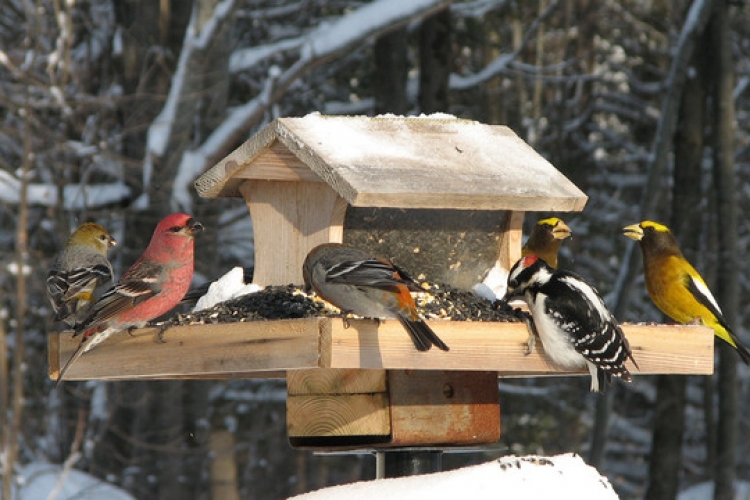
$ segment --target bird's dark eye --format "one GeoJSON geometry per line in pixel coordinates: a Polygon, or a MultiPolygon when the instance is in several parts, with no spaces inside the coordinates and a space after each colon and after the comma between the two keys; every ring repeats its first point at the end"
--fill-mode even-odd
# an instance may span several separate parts
{"type": "Polygon", "coordinates": [[[107,240],[107,236],[105,235],[100,235],[99,238],[101,241],[105,241],[107,240]]]}
{"type": "Polygon", "coordinates": [[[182,230],[183,228],[180,226],[174,226],[169,229],[172,232],[178,232],[182,230]]]}
{"type": "Polygon", "coordinates": [[[518,287],[518,283],[519,284],[517,279],[512,279],[514,280],[510,280],[509,285],[510,287],[514,288],[518,287]]]}

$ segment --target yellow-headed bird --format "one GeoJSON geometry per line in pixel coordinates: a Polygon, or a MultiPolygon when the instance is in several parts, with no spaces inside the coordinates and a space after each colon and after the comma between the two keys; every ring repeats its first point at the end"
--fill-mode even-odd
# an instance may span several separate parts
{"type": "Polygon", "coordinates": [[[554,217],[542,219],[535,224],[527,241],[522,250],[522,256],[532,254],[544,260],[551,268],[558,268],[558,252],[563,240],[572,234],[571,230],[561,219],[554,217]]]}
{"type": "Polygon", "coordinates": [[[623,228],[624,235],[639,242],[642,250],[645,281],[648,292],[653,302],[663,313],[679,323],[688,324],[698,321],[714,330],[716,336],[733,346],[746,364],[750,364],[750,352],[730,329],[717,302],[702,277],[686,259],[679,248],[676,239],[667,226],[649,220],[623,228]]]}

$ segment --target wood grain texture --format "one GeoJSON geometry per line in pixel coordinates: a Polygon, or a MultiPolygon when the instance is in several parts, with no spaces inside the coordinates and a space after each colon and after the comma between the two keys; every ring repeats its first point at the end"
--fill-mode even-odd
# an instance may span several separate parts
{"type": "MultiPolygon", "coordinates": [[[[577,372],[563,370],[551,363],[543,353],[540,341],[534,353],[526,355],[527,330],[524,323],[504,323],[433,321],[428,322],[435,332],[451,349],[448,353],[434,349],[424,353],[415,350],[402,326],[396,320],[385,320],[378,326],[372,321],[351,321],[348,329],[334,320],[332,324],[331,339],[323,342],[324,349],[330,349],[330,368],[390,368],[437,370],[488,370],[511,376],[518,373],[546,375],[577,372]]],[[[633,374],[713,374],[713,330],[700,326],[664,325],[626,325],[622,327],[629,341],[640,370],[630,365],[633,374]]]]}
{"type": "MultiPolygon", "coordinates": [[[[329,321],[320,317],[301,320],[285,320],[262,322],[233,323],[174,327],[164,331],[164,343],[156,343],[157,328],[147,328],[116,334],[96,348],[82,356],[68,371],[65,380],[103,379],[107,380],[128,379],[217,378],[284,376],[284,370],[318,366],[318,340],[320,324],[329,321]]],[[[79,339],[67,334],[51,333],[49,339],[51,378],[56,379],[61,365],[68,360],[79,344],[79,339]]]]}
{"type": "Polygon", "coordinates": [[[383,393],[387,392],[386,370],[332,369],[311,369],[309,370],[298,370],[287,372],[287,391],[289,395],[338,394],[352,394],[383,393]]]}
{"type": "Polygon", "coordinates": [[[255,273],[252,281],[261,286],[285,284],[303,284],[302,265],[308,252],[316,245],[329,242],[341,242],[343,238],[343,224],[347,205],[329,186],[319,182],[295,182],[246,180],[241,188],[253,221],[255,245],[255,273]]]}
{"type": "Polygon", "coordinates": [[[324,182],[282,144],[275,140],[271,145],[260,152],[251,163],[244,168],[238,169],[235,175],[237,179],[271,180],[290,181],[324,182]]]}
{"type": "Polygon", "coordinates": [[[498,256],[498,265],[507,271],[520,259],[522,246],[523,226],[525,212],[521,211],[510,211],[508,218],[506,230],[499,235],[498,244],[499,253],[498,256]]]}
{"type": "MultiPolygon", "coordinates": [[[[544,355],[541,346],[531,355],[526,355],[527,330],[523,323],[506,323],[429,321],[430,326],[452,349],[448,352],[433,349],[427,352],[416,351],[402,326],[395,319],[378,322],[370,320],[350,320],[348,329],[340,318],[309,318],[305,319],[173,327],[165,332],[165,344],[154,343],[157,329],[150,328],[117,334],[81,358],[69,371],[69,379],[135,379],[142,378],[263,377],[272,372],[313,368],[449,370],[494,371],[503,376],[531,376],[575,374],[552,365],[544,355]]],[[[641,370],[629,365],[633,374],[712,374],[714,365],[713,332],[707,327],[674,325],[627,325],[623,328],[641,370]]],[[[60,367],[71,355],[79,343],[68,334],[49,335],[50,377],[55,379],[60,367]]]]}
{"type": "Polygon", "coordinates": [[[454,445],[474,445],[496,442],[500,437],[500,407],[496,373],[479,371],[453,371],[389,370],[388,376],[391,410],[392,439],[389,446],[419,446],[449,444],[454,445]]]}
{"type": "MultiPolygon", "coordinates": [[[[290,438],[318,438],[313,447],[341,446],[341,437],[389,436],[388,440],[377,439],[378,446],[416,446],[450,444],[472,445],[496,442],[500,435],[499,393],[496,372],[478,372],[395,370],[377,372],[370,370],[306,370],[305,379],[312,378],[324,382],[311,391],[307,383],[302,391],[290,389],[287,403],[287,419],[290,438]],[[352,382],[356,371],[365,374],[365,386],[352,382]],[[369,385],[374,392],[366,392],[369,385]]],[[[290,387],[304,381],[295,375],[287,381],[290,387]]],[[[313,444],[308,439],[301,443],[313,444]]]]}
{"type": "Polygon", "coordinates": [[[229,197],[241,197],[239,188],[245,179],[237,177],[238,173],[254,160],[257,155],[265,148],[273,144],[277,137],[274,127],[267,126],[256,134],[249,140],[242,144],[206,172],[196,179],[194,185],[199,196],[206,198],[229,197]]]}
{"type": "Polygon", "coordinates": [[[391,432],[390,414],[387,393],[375,393],[373,394],[320,395],[301,395],[287,397],[287,429],[290,438],[316,436],[314,437],[353,436],[388,436],[391,432]]]}

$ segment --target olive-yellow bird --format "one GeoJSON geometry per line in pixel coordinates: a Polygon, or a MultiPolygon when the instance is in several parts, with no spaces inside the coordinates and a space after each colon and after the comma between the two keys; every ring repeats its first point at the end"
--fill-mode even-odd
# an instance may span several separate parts
{"type": "Polygon", "coordinates": [[[713,329],[716,336],[734,347],[745,364],[750,364],[750,352],[740,341],[736,334],[731,331],[716,300],[701,276],[687,260],[680,250],[676,239],[667,226],[653,221],[646,220],[640,223],[626,226],[622,234],[639,242],[642,251],[645,282],[649,295],[656,306],[666,315],[679,323],[686,324],[698,322],[713,329]]]}

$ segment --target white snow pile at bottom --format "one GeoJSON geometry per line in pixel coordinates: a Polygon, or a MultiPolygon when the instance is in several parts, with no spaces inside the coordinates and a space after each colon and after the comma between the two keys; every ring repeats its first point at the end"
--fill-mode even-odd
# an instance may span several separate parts
{"type": "Polygon", "coordinates": [[[57,491],[56,500],[135,500],[135,498],[123,490],[102,481],[86,473],[73,469],[66,471],[63,483],[59,484],[62,467],[58,465],[40,462],[33,462],[23,467],[18,473],[17,499],[22,500],[36,500],[48,498],[53,491],[57,491]]]}
{"type": "MultiPolygon", "coordinates": [[[[713,482],[703,482],[690,487],[677,494],[677,500],[714,500],[714,486],[713,482]]],[[[750,499],[750,483],[746,481],[736,481],[734,485],[734,500],[746,500],[750,499]]]]}
{"type": "Polygon", "coordinates": [[[293,497],[289,500],[369,500],[396,499],[455,500],[459,498],[470,498],[474,500],[517,498],[547,500],[551,498],[569,498],[599,500],[619,499],[608,480],[576,454],[564,454],[550,457],[536,456],[509,456],[487,463],[444,472],[409,477],[381,479],[331,487],[293,497]]]}

